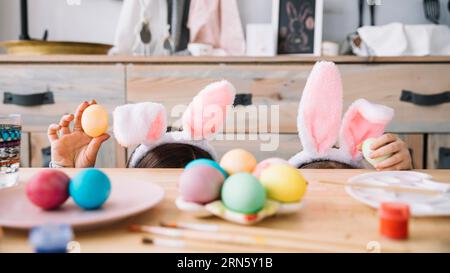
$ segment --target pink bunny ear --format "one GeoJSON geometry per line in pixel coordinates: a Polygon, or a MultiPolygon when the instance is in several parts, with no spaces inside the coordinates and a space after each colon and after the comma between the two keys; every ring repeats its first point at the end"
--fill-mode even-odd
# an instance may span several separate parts
{"type": "Polygon", "coordinates": [[[218,132],[223,124],[226,116],[227,107],[233,104],[236,92],[234,86],[227,81],[223,80],[223,81],[216,82],[208,85],[195,96],[193,100],[189,105],[182,118],[183,124],[183,130],[193,139],[204,139],[218,132]]]}
{"type": "Polygon", "coordinates": [[[366,139],[372,137],[377,137],[383,134],[386,126],[392,119],[394,115],[394,110],[386,106],[377,104],[373,104],[364,99],[359,99],[352,103],[352,104],[344,115],[340,136],[340,148],[345,150],[354,159],[359,153],[356,147],[366,139]]]}
{"type": "Polygon", "coordinates": [[[336,142],[338,137],[341,119],[343,95],[341,78],[335,63],[322,61],[315,64],[309,76],[305,86],[299,108],[297,123],[300,138],[305,151],[312,154],[324,155],[336,142]]]}
{"type": "Polygon", "coordinates": [[[142,103],[130,104],[117,107],[113,113],[114,136],[122,146],[128,147],[134,145],[151,143],[157,141],[166,133],[167,123],[166,111],[163,105],[157,103],[147,102],[142,103]]]}

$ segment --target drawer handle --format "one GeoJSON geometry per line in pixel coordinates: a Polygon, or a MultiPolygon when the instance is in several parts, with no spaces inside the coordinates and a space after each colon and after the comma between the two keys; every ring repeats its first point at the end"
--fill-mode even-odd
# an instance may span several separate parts
{"type": "Polygon", "coordinates": [[[442,104],[448,102],[450,102],[450,91],[446,91],[441,93],[428,95],[414,93],[413,91],[403,90],[401,95],[400,100],[405,102],[409,102],[416,105],[425,106],[430,106],[442,104]]]}
{"type": "Polygon", "coordinates": [[[233,105],[234,106],[242,105],[243,106],[247,106],[252,104],[252,94],[250,93],[245,93],[243,94],[236,94],[235,99],[233,105]]]}
{"type": "Polygon", "coordinates": [[[6,104],[11,104],[23,106],[35,106],[47,104],[54,104],[54,97],[52,92],[50,91],[45,91],[47,92],[30,94],[27,95],[10,93],[11,92],[4,92],[4,96],[3,103],[6,104]]]}
{"type": "Polygon", "coordinates": [[[439,155],[438,168],[441,169],[450,169],[450,148],[442,147],[440,148],[439,149],[439,155]]]}

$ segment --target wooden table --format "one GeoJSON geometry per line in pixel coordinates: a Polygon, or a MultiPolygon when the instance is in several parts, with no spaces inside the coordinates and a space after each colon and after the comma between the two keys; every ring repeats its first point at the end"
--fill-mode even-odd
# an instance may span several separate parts
{"type": "MultiPolygon", "coordinates": [[[[173,220],[225,225],[234,228],[237,234],[265,234],[291,240],[303,248],[307,252],[373,252],[450,252],[450,218],[441,217],[427,218],[412,218],[410,222],[410,238],[405,241],[397,241],[384,238],[379,235],[377,211],[351,198],[344,190],[342,186],[316,183],[321,179],[345,181],[350,177],[368,170],[301,170],[309,182],[308,189],[304,199],[305,207],[297,214],[273,217],[251,227],[235,225],[214,217],[206,219],[195,219],[181,212],[175,207],[174,200],[177,196],[176,181],[181,170],[155,169],[103,169],[113,179],[126,183],[130,176],[161,185],[166,191],[166,195],[162,203],[149,211],[121,222],[89,231],[77,231],[75,240],[79,242],[82,252],[250,252],[285,252],[289,250],[283,249],[196,242],[194,247],[185,249],[164,248],[141,244],[142,234],[128,232],[127,227],[132,224],[158,225],[161,220],[173,220]]],[[[27,243],[27,232],[9,229],[4,229],[4,237],[0,242],[0,252],[28,252],[32,250],[27,243]]],[[[431,174],[436,181],[450,182],[450,170],[428,170],[424,172],[431,174]]],[[[21,184],[40,169],[25,169],[21,170],[21,184]]],[[[70,175],[76,174],[77,169],[64,169],[70,175]]]]}

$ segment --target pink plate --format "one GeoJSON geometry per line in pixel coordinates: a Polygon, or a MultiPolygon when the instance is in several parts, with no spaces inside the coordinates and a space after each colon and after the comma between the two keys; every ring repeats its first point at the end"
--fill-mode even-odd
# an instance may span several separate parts
{"type": "Polygon", "coordinates": [[[137,214],[147,210],[158,204],[164,198],[164,191],[160,186],[147,182],[134,180],[131,178],[127,181],[111,181],[111,194],[109,198],[100,210],[86,211],[80,208],[70,198],[60,209],[53,211],[45,211],[35,206],[27,199],[24,184],[14,187],[0,190],[0,226],[22,229],[28,229],[38,225],[53,223],[66,223],[75,228],[86,228],[109,223],[123,219],[137,214]]]}

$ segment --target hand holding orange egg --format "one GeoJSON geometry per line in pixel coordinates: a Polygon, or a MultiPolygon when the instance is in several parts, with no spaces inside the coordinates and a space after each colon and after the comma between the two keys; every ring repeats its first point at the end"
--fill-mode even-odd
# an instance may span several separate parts
{"type": "Polygon", "coordinates": [[[99,136],[105,133],[108,129],[108,113],[101,105],[93,104],[84,110],[81,121],[82,127],[85,133],[89,136],[94,138],[99,136]]]}

